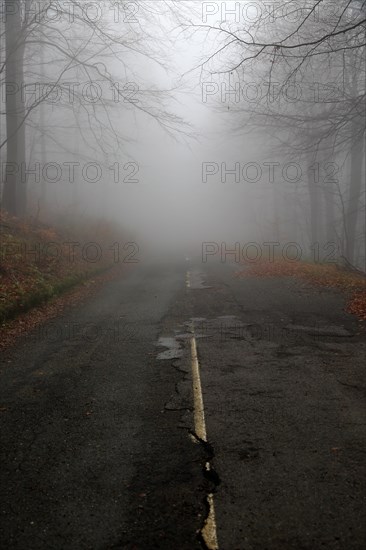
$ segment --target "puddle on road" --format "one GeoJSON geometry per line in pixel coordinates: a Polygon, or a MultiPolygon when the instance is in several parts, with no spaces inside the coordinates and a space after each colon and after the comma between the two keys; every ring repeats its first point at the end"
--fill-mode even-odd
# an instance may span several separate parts
{"type": "Polygon", "coordinates": [[[156,346],[159,347],[169,348],[164,351],[160,352],[157,357],[157,359],[167,360],[172,359],[178,359],[182,357],[183,352],[179,343],[175,337],[160,337],[156,346]]]}

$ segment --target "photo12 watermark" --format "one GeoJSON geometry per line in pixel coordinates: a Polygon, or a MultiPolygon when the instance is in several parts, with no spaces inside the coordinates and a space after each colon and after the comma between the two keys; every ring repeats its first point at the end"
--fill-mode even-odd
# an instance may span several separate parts
{"type": "Polygon", "coordinates": [[[80,162],[73,160],[61,162],[50,161],[43,164],[39,162],[28,163],[24,162],[20,163],[4,161],[0,163],[0,173],[2,177],[2,181],[5,183],[11,178],[17,177],[18,181],[24,184],[29,183],[33,183],[37,184],[41,183],[52,184],[62,183],[67,184],[93,184],[97,183],[130,184],[136,184],[140,183],[138,176],[140,168],[137,162],[127,162],[122,164],[117,162],[108,167],[103,164],[96,162],[80,162]]]}
{"type": "Polygon", "coordinates": [[[49,24],[65,22],[71,24],[81,22],[87,23],[91,25],[97,25],[104,20],[108,20],[118,23],[132,24],[140,22],[138,18],[142,3],[136,1],[114,0],[78,0],[77,2],[70,0],[48,0],[45,2],[41,0],[37,0],[22,2],[18,0],[14,0],[10,3],[6,3],[0,13],[0,21],[4,23],[15,14],[24,12],[27,20],[41,24],[49,24]]]}
{"type": "Polygon", "coordinates": [[[200,341],[205,340],[211,342],[226,343],[230,343],[234,341],[243,341],[251,344],[255,341],[268,342],[274,342],[278,344],[296,345],[308,342],[316,342],[320,341],[322,337],[319,324],[317,323],[308,327],[298,327],[295,325],[290,325],[280,326],[279,324],[267,323],[244,323],[235,319],[220,320],[220,322],[216,322],[204,319],[196,321],[195,325],[196,338],[200,341]]]}
{"type": "Polygon", "coordinates": [[[141,341],[142,336],[140,327],[133,323],[128,323],[120,319],[115,319],[111,321],[104,321],[102,325],[93,321],[83,323],[79,322],[72,322],[62,323],[55,321],[50,321],[39,325],[25,336],[26,340],[34,343],[36,342],[49,343],[63,342],[88,345],[100,341],[111,345],[124,342],[124,343],[141,341]]]}
{"type": "Polygon", "coordinates": [[[276,161],[265,161],[261,162],[253,161],[243,163],[238,161],[223,162],[210,161],[202,162],[202,183],[237,183],[273,184],[281,182],[293,184],[303,182],[317,184],[331,184],[338,183],[338,175],[340,168],[337,163],[329,161],[323,163],[315,162],[309,165],[302,163],[291,161],[285,163],[276,161]]]}
{"type": "MultiPolygon", "coordinates": [[[[251,1],[236,1],[206,1],[202,2],[201,13],[201,22],[207,25],[215,25],[225,23],[234,23],[244,25],[244,29],[259,24],[265,25],[278,23],[280,21],[296,24],[305,21],[310,25],[316,23],[320,23],[341,15],[346,9],[350,12],[353,7],[347,6],[345,10],[343,5],[335,1],[323,2],[322,1],[305,3],[298,0],[290,0],[286,2],[264,0],[255,2],[251,1]]],[[[357,9],[362,9],[359,5],[357,9]]]]}
{"type": "Polygon", "coordinates": [[[139,254],[140,248],[136,242],[130,242],[122,243],[117,241],[113,243],[109,244],[93,241],[88,242],[70,241],[44,241],[38,240],[30,243],[25,241],[9,242],[0,242],[0,261],[11,260],[19,262],[31,262],[37,264],[49,261],[63,261],[63,263],[75,264],[77,262],[83,262],[87,264],[95,264],[104,261],[115,264],[138,263],[140,262],[139,254]]]}
{"type": "Polygon", "coordinates": [[[318,82],[316,81],[308,83],[296,82],[289,82],[283,83],[272,80],[265,82],[242,82],[238,81],[234,82],[219,82],[207,81],[201,83],[201,99],[204,104],[214,101],[229,105],[239,105],[242,103],[257,104],[264,101],[268,104],[283,103],[295,104],[299,102],[314,103],[328,103],[338,101],[345,98],[345,94],[343,89],[335,84],[318,82]]]}
{"type": "Polygon", "coordinates": [[[123,103],[133,105],[140,103],[139,94],[142,93],[138,84],[132,81],[121,82],[112,80],[107,77],[105,80],[90,80],[83,82],[69,81],[26,82],[20,83],[7,80],[1,83],[0,94],[2,104],[5,105],[11,96],[16,96],[24,106],[38,105],[39,103],[43,103],[54,106],[58,104],[70,105],[77,104],[104,105],[108,103],[123,103]]]}
{"type": "Polygon", "coordinates": [[[293,241],[289,242],[281,243],[277,241],[260,242],[241,242],[237,241],[232,243],[222,242],[203,242],[201,248],[201,259],[203,264],[213,260],[223,263],[229,262],[254,264],[261,262],[273,262],[277,260],[284,260],[288,262],[297,262],[303,259],[310,259],[315,263],[337,263],[340,256],[339,244],[332,242],[321,243],[317,242],[313,243],[306,249],[298,243],[293,241]]]}

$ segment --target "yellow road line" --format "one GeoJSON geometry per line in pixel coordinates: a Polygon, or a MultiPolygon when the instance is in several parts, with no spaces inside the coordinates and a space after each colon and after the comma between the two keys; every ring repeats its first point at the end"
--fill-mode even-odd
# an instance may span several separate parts
{"type": "MultiPolygon", "coordinates": [[[[207,443],[207,436],[202,389],[201,385],[199,364],[197,352],[197,346],[194,334],[194,327],[192,323],[191,352],[192,375],[194,407],[194,427],[196,436],[203,441],[207,443]]],[[[217,531],[215,514],[214,499],[213,495],[211,492],[207,498],[209,508],[209,512],[203,528],[201,532],[206,546],[210,550],[219,550],[217,535],[217,531]]],[[[190,283],[189,271],[186,280],[187,286],[189,289],[190,283]]],[[[210,470],[210,465],[207,461],[206,466],[207,470],[210,470]]]]}
{"type": "Polygon", "coordinates": [[[217,537],[216,522],[215,515],[214,500],[213,495],[211,492],[208,496],[209,513],[206,519],[205,524],[202,530],[202,536],[206,545],[208,549],[213,550],[217,550],[219,549],[217,537]]]}
{"type": "Polygon", "coordinates": [[[197,353],[196,341],[194,336],[192,336],[191,341],[191,354],[192,370],[193,386],[194,408],[194,420],[195,432],[198,438],[202,439],[203,441],[207,441],[206,427],[205,422],[204,408],[203,401],[201,385],[198,360],[197,353]]]}
{"type": "MultiPolygon", "coordinates": [[[[195,336],[193,335],[191,339],[191,355],[192,371],[193,387],[194,409],[194,426],[196,436],[203,441],[207,442],[207,435],[203,400],[197,352],[197,348],[195,336]]],[[[218,550],[217,530],[216,523],[214,501],[213,494],[210,493],[207,499],[209,510],[204,526],[201,532],[206,545],[209,550],[218,550]]],[[[207,470],[210,470],[210,465],[207,461],[206,466],[207,470]]]]}

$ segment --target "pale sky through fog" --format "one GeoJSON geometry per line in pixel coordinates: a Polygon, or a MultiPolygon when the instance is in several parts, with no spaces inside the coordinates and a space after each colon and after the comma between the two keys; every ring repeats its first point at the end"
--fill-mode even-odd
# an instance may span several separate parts
{"type": "MultiPolygon", "coordinates": [[[[167,50],[167,62],[171,69],[169,73],[145,59],[142,63],[151,78],[160,89],[164,86],[173,88],[172,97],[168,104],[171,110],[191,125],[187,132],[193,135],[175,140],[159,129],[153,120],[146,121],[144,134],[139,135],[138,145],[133,152],[141,163],[142,182],[122,190],[123,203],[116,208],[128,226],[137,231],[142,239],[152,240],[156,246],[173,246],[226,239],[243,240],[243,228],[248,220],[255,217],[253,206],[249,206],[243,186],[231,185],[229,177],[227,184],[222,184],[219,179],[208,178],[206,183],[202,183],[202,163],[209,162],[220,163],[225,160],[229,169],[231,163],[252,161],[254,148],[248,142],[248,137],[231,133],[230,125],[233,121],[231,112],[225,109],[219,110],[220,104],[216,97],[208,97],[204,103],[200,69],[192,70],[202,62],[204,52],[210,51],[210,40],[198,33],[188,40],[186,34],[167,18],[162,17],[161,23],[166,25],[166,41],[173,40],[175,45],[167,50]]],[[[258,193],[252,185],[249,195],[258,193]]]]}

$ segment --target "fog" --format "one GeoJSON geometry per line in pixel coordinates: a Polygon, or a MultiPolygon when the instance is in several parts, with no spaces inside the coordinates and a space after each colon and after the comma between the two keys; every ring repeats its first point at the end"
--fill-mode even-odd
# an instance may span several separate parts
{"type": "Polygon", "coordinates": [[[147,257],[148,251],[200,254],[203,243],[226,243],[228,250],[249,243],[296,243],[308,258],[316,243],[326,253],[331,242],[335,256],[363,269],[365,260],[364,223],[364,46],[361,31],[365,13],[364,2],[294,1],[286,12],[277,4],[267,7],[262,2],[152,2],[145,0],[130,2],[96,2],[27,0],[14,5],[2,0],[1,53],[1,162],[3,208],[18,216],[26,215],[57,225],[99,220],[119,225],[129,241],[133,239],[147,257]]]}

